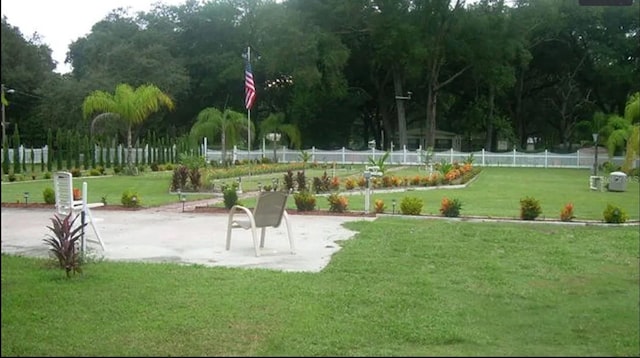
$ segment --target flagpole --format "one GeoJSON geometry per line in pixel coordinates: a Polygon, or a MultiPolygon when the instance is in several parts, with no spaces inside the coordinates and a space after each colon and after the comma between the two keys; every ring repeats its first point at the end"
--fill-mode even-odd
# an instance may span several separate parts
{"type": "MultiPolygon", "coordinates": [[[[251,112],[250,108],[247,108],[248,118],[248,128],[247,126],[248,135],[247,148],[249,164],[249,174],[251,177],[251,169],[250,148],[251,128],[251,118],[250,114],[251,112]]],[[[250,46],[248,46],[247,49],[247,60],[250,66],[250,46]]]]}

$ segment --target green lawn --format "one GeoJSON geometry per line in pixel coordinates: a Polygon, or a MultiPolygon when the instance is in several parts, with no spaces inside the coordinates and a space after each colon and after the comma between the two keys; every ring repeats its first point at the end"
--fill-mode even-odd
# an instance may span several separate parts
{"type": "MultiPolygon", "coordinates": [[[[438,215],[442,197],[457,198],[462,202],[461,216],[480,216],[503,217],[518,219],[520,212],[520,199],[528,196],[539,200],[542,208],[540,219],[547,218],[558,219],[562,208],[569,202],[574,203],[576,220],[603,220],[603,212],[608,204],[619,206],[627,212],[630,220],[638,220],[640,216],[640,184],[636,178],[629,178],[625,192],[595,191],[589,190],[589,171],[576,169],[506,168],[484,168],[478,177],[465,188],[455,189],[405,190],[390,191],[383,189],[372,190],[371,200],[372,210],[374,201],[378,199],[383,200],[387,208],[386,213],[393,213],[392,199],[396,199],[396,213],[399,213],[401,200],[407,196],[420,198],[423,202],[422,215],[438,215]]],[[[359,194],[362,190],[354,190],[348,198],[349,202],[348,210],[362,212],[364,208],[364,196],[359,194]]],[[[418,173],[425,175],[424,171],[419,172],[415,169],[392,172],[393,175],[412,177],[418,173]]],[[[316,207],[326,211],[329,207],[326,197],[318,196],[316,207]]],[[[242,204],[252,207],[255,203],[255,199],[243,199],[242,204]]],[[[288,208],[292,210],[297,209],[292,196],[288,203],[288,208]]]]}
{"type": "Polygon", "coordinates": [[[87,264],[83,275],[70,279],[45,260],[3,255],[1,276],[2,288],[2,356],[639,356],[638,227],[598,227],[481,223],[421,220],[386,217],[370,222],[352,222],[346,226],[359,232],[354,239],[343,242],[327,267],[319,273],[287,273],[258,269],[235,269],[169,264],[97,262],[87,264]]]}

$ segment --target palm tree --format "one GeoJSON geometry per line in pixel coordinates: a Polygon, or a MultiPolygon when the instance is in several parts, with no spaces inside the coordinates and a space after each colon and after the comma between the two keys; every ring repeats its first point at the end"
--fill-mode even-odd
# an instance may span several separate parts
{"type": "MultiPolygon", "coordinates": [[[[190,134],[193,139],[198,140],[206,136],[208,141],[214,142],[216,137],[220,137],[223,164],[225,163],[227,155],[227,146],[232,146],[238,142],[241,133],[246,133],[248,125],[247,117],[242,113],[227,109],[223,112],[213,107],[203,109],[198,115],[197,119],[191,129],[190,134]]],[[[251,125],[251,133],[254,133],[252,122],[251,125]]]]}
{"type": "Polygon", "coordinates": [[[284,113],[276,113],[268,116],[260,125],[260,131],[262,136],[265,137],[270,133],[274,133],[273,141],[274,157],[274,161],[277,159],[276,152],[277,142],[282,139],[282,135],[287,136],[289,144],[298,149],[301,147],[301,134],[297,126],[293,124],[285,123],[285,117],[284,113]]]}
{"type": "Polygon", "coordinates": [[[83,105],[83,114],[86,119],[95,113],[99,113],[92,121],[92,129],[97,122],[104,120],[121,121],[126,130],[127,146],[127,156],[126,161],[130,173],[134,173],[132,150],[132,128],[144,122],[151,114],[160,110],[163,105],[170,110],[174,109],[174,104],[169,96],[153,85],[142,85],[134,89],[129,84],[117,84],[114,95],[103,91],[95,91],[85,98],[83,105]]]}

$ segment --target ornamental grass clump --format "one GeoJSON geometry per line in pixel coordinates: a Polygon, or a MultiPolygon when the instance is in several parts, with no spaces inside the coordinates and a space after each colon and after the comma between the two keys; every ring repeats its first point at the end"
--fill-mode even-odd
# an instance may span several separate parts
{"type": "Polygon", "coordinates": [[[404,197],[400,204],[400,209],[403,215],[420,215],[423,205],[422,199],[415,197],[404,197]]]}

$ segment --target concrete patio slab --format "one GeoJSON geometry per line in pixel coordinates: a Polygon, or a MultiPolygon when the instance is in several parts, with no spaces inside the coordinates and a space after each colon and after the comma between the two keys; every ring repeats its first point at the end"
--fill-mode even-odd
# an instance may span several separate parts
{"type": "MultiPolygon", "coordinates": [[[[350,221],[375,220],[370,217],[291,215],[290,219],[296,246],[296,255],[291,254],[284,224],[277,228],[268,228],[264,247],[259,258],[255,256],[250,231],[239,229],[233,231],[230,251],[225,250],[225,245],[228,215],[222,214],[187,212],[179,213],[162,210],[147,209],[136,211],[93,210],[92,213],[106,249],[102,250],[98,244],[89,243],[89,251],[94,257],[117,261],[166,262],[212,266],[259,268],[299,272],[319,272],[328,264],[333,254],[340,249],[339,241],[352,238],[356,233],[343,227],[343,223],[350,221]]],[[[49,256],[48,247],[42,240],[52,232],[49,228],[54,212],[48,209],[1,208],[1,253],[43,257],[49,256]]],[[[93,231],[88,225],[86,233],[88,239],[96,238],[93,231]]]]}

